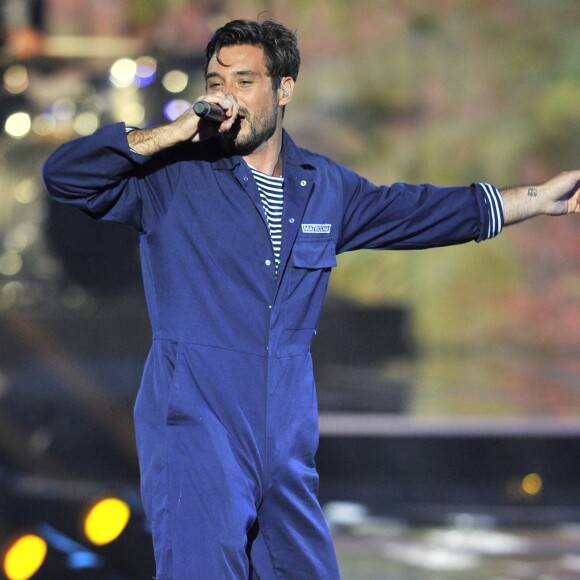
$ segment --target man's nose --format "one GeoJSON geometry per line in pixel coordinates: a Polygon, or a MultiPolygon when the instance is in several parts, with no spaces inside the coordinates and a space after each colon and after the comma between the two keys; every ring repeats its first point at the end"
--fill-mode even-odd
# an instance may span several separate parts
{"type": "Polygon", "coordinates": [[[234,98],[237,104],[237,92],[236,87],[234,83],[226,83],[224,86],[224,93],[226,96],[230,96],[234,98]]]}

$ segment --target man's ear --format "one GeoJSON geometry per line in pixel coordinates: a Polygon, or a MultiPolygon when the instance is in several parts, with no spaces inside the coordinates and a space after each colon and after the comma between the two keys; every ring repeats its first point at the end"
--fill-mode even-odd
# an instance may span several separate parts
{"type": "Polygon", "coordinates": [[[284,77],[281,82],[279,92],[279,106],[284,106],[291,101],[294,89],[294,80],[290,77],[284,77]]]}

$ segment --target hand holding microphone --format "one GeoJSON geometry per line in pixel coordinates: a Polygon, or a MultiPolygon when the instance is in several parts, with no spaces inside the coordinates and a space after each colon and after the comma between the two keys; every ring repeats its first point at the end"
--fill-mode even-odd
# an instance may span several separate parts
{"type": "Polygon", "coordinates": [[[207,101],[199,101],[193,104],[193,111],[198,117],[220,123],[227,119],[226,113],[224,109],[218,105],[207,101]]]}
{"type": "Polygon", "coordinates": [[[238,114],[238,105],[234,97],[220,93],[213,93],[201,98],[193,103],[190,109],[180,118],[188,127],[191,126],[193,130],[192,141],[202,141],[213,137],[220,133],[228,133],[236,121],[238,114]]]}
{"type": "Polygon", "coordinates": [[[237,114],[238,106],[234,98],[229,95],[224,96],[225,106],[214,103],[208,100],[200,100],[194,103],[193,108],[194,113],[201,119],[206,119],[214,122],[221,123],[231,118],[232,124],[237,114]]]}

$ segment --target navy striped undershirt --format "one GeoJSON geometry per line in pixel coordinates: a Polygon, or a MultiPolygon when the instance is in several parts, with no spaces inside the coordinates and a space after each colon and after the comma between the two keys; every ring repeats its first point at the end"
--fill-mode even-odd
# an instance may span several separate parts
{"type": "Polygon", "coordinates": [[[488,213],[488,230],[485,237],[486,239],[490,239],[498,235],[502,231],[504,218],[503,217],[503,199],[501,194],[497,188],[490,184],[486,183],[479,183],[484,193],[484,199],[488,213]]]}
{"type": "Polygon", "coordinates": [[[283,194],[284,182],[284,178],[272,176],[261,172],[250,166],[252,172],[257,185],[267,220],[275,259],[276,274],[277,274],[280,260],[282,233],[283,194]]]}

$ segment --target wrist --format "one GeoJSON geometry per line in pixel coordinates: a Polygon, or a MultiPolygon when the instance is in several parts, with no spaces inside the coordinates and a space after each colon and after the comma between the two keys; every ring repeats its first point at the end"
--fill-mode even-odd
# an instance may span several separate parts
{"type": "Polygon", "coordinates": [[[527,219],[548,212],[544,205],[545,197],[540,186],[519,186],[502,190],[501,192],[504,204],[504,210],[505,224],[507,225],[519,222],[527,219]]]}
{"type": "Polygon", "coordinates": [[[127,139],[130,149],[136,153],[149,156],[168,148],[180,142],[179,134],[171,124],[169,124],[148,129],[136,129],[128,131],[127,135],[127,139]]]}
{"type": "Polygon", "coordinates": [[[540,185],[535,185],[533,186],[522,186],[522,194],[525,199],[525,204],[527,208],[528,217],[547,213],[546,200],[546,196],[540,185]]]}

